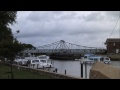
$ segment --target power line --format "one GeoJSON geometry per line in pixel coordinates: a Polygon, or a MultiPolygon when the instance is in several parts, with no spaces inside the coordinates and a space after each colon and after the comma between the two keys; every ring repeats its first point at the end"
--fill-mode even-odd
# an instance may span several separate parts
{"type": "Polygon", "coordinates": [[[115,25],[111,33],[109,38],[110,38],[113,32],[114,31],[117,24],[120,18],[120,14],[116,24],[115,25]]]}

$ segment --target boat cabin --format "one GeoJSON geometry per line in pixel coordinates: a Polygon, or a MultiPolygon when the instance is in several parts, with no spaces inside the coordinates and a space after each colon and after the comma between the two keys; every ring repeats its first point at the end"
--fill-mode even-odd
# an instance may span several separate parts
{"type": "Polygon", "coordinates": [[[85,54],[84,57],[84,59],[88,59],[88,58],[96,55],[93,54],[85,54]]]}

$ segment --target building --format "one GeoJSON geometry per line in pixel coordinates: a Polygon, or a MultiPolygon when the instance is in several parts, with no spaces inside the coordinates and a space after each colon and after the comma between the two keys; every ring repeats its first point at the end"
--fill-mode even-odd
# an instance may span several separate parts
{"type": "Polygon", "coordinates": [[[105,43],[106,44],[107,52],[108,54],[113,53],[111,54],[120,53],[120,38],[108,38],[105,43]]]}

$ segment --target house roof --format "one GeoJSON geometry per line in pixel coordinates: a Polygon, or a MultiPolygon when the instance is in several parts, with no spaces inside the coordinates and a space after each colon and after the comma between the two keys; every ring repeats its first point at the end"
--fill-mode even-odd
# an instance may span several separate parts
{"type": "Polygon", "coordinates": [[[105,41],[108,42],[120,42],[120,38],[109,38],[105,41]]]}

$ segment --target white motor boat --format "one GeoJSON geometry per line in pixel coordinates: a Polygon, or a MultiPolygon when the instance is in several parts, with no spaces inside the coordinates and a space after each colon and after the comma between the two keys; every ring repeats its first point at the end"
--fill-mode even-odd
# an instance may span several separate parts
{"type": "Polygon", "coordinates": [[[20,57],[16,57],[16,59],[14,61],[15,64],[22,65],[28,65],[28,60],[29,60],[31,65],[38,65],[39,63],[39,67],[53,67],[53,65],[47,61],[49,61],[49,56],[45,55],[40,55],[36,57],[35,56],[31,56],[22,58],[20,57]]]}
{"type": "Polygon", "coordinates": [[[23,65],[27,65],[27,61],[32,59],[36,59],[38,57],[30,57],[32,56],[28,57],[20,58],[22,57],[16,57],[14,61],[14,64],[23,65]]]}
{"type": "Polygon", "coordinates": [[[83,61],[86,62],[95,63],[97,61],[102,62],[106,64],[110,64],[111,62],[110,58],[108,57],[98,56],[91,54],[85,54],[83,58],[83,61]]]}
{"type": "Polygon", "coordinates": [[[50,67],[50,68],[54,66],[50,63],[49,63],[47,59],[33,59],[31,60],[30,61],[30,65],[34,66],[38,68],[50,67]]]}

